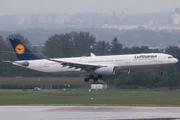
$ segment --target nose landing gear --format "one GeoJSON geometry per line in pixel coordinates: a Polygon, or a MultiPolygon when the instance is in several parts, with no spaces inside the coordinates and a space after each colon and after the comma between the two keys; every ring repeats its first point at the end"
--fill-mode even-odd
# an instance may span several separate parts
{"type": "Polygon", "coordinates": [[[163,73],[164,72],[159,72],[159,75],[162,75],[163,73]]]}
{"type": "Polygon", "coordinates": [[[160,68],[159,71],[159,75],[162,75],[163,73],[162,69],[163,71],[163,68],[160,68]]]}

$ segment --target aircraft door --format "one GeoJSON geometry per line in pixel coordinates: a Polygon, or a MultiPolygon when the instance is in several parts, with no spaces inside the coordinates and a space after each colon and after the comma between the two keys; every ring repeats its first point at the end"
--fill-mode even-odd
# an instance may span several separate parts
{"type": "Polygon", "coordinates": [[[40,62],[39,66],[40,68],[44,68],[44,62],[40,62]]]}
{"type": "Polygon", "coordinates": [[[163,56],[162,55],[158,55],[158,62],[163,62],[163,56]]]}
{"type": "Polygon", "coordinates": [[[153,58],[152,62],[153,64],[157,64],[158,60],[158,58],[153,58]]]}
{"type": "Polygon", "coordinates": [[[131,57],[129,55],[126,59],[126,64],[128,64],[126,65],[131,64],[131,57]]]}

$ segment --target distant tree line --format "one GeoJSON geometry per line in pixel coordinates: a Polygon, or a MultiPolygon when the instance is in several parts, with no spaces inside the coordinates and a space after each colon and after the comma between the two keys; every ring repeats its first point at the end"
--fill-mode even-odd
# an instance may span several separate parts
{"type": "MultiPolygon", "coordinates": [[[[175,46],[171,46],[167,47],[164,51],[157,49],[149,49],[148,46],[143,46],[139,47],[135,46],[131,47],[124,47],[117,38],[113,38],[111,42],[101,41],[97,41],[93,35],[88,32],[75,32],[73,31],[68,33],[62,34],[55,34],[48,38],[44,45],[43,51],[42,51],[44,55],[51,58],[55,58],[60,57],[60,58],[67,57],[89,56],[91,52],[97,55],[114,55],[125,54],[148,53],[154,52],[158,53],[163,52],[173,55],[173,56],[180,60],[180,51],[179,47],[175,46]]],[[[135,70],[131,71],[131,74],[123,74],[102,78],[106,81],[114,85],[118,88],[126,87],[131,86],[135,86],[158,87],[168,87],[166,86],[175,87],[180,86],[180,63],[178,62],[177,64],[173,65],[168,68],[164,68],[163,72],[165,73],[162,76],[158,75],[158,69],[152,70],[135,70]]],[[[0,76],[5,77],[13,77],[17,76],[30,77],[34,77],[57,76],[67,76],[76,77],[85,76],[85,74],[71,74],[63,75],[49,74],[35,71],[15,66],[11,65],[12,64],[0,62],[0,76]]],[[[11,53],[5,53],[1,51],[13,51],[8,39],[12,37],[17,38],[27,46],[32,51],[36,53],[36,47],[32,47],[29,40],[20,34],[11,34],[4,40],[2,36],[0,36],[0,61],[6,60],[10,61],[17,60],[16,55],[11,53]]]]}
{"type": "Polygon", "coordinates": [[[73,28],[51,29],[36,28],[32,29],[33,28],[27,28],[29,29],[25,29],[13,31],[8,31],[0,30],[0,35],[2,35],[4,39],[5,38],[10,35],[15,33],[19,33],[24,36],[26,36],[27,39],[30,40],[33,45],[43,45],[46,41],[52,35],[61,33],[62,34],[70,33],[72,31],[77,31],[78,33],[82,31],[87,31],[94,35],[97,41],[105,41],[111,43],[115,36],[124,47],[137,46],[147,45],[151,47],[157,46],[162,47],[166,47],[170,45],[180,45],[180,39],[179,41],[180,35],[180,30],[155,30],[151,30],[139,28],[130,30],[107,29],[99,28],[83,28],[79,29],[73,28]]]}
{"type": "Polygon", "coordinates": [[[123,47],[123,45],[119,42],[117,38],[114,38],[111,42],[101,41],[99,40],[98,42],[96,39],[93,35],[88,32],[73,32],[75,31],[64,34],[57,34],[53,35],[50,37],[48,39],[45,43],[43,52],[46,56],[51,57],[72,57],[85,56],[89,56],[91,52],[96,54],[97,55],[109,55],[128,54],[142,53],[157,52],[162,52],[157,49],[152,49],[154,50],[149,49],[148,46],[142,46],[140,47],[134,46],[130,48],[128,47],[123,47]]]}

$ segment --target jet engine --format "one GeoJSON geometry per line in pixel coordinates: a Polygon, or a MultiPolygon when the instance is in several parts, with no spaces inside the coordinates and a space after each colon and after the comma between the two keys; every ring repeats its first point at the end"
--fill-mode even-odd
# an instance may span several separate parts
{"type": "Polygon", "coordinates": [[[121,73],[124,74],[130,74],[130,70],[122,70],[121,73]]]}
{"type": "Polygon", "coordinates": [[[29,62],[25,61],[26,62],[23,62],[20,64],[26,67],[29,66],[29,62]]]}
{"type": "Polygon", "coordinates": [[[19,66],[23,65],[22,66],[28,67],[29,66],[29,62],[25,61],[16,61],[11,63],[19,66]]]}
{"type": "Polygon", "coordinates": [[[115,74],[115,70],[114,67],[102,67],[100,68],[99,68],[95,70],[94,69],[94,73],[95,73],[99,75],[114,75],[115,74]]]}

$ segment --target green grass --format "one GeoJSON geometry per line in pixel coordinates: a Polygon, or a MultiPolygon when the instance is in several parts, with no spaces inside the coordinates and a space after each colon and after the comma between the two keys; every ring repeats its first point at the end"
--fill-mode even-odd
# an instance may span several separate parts
{"type": "Polygon", "coordinates": [[[172,91],[127,91],[129,90],[124,91],[118,90],[120,91],[107,91],[109,90],[103,91],[93,91],[89,92],[85,90],[81,91],[78,90],[74,91],[52,91],[37,91],[39,92],[31,91],[0,91],[0,105],[82,105],[91,106],[95,105],[120,106],[180,106],[180,92],[172,91]]]}

